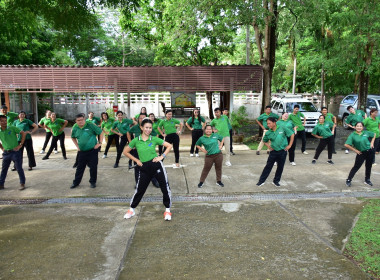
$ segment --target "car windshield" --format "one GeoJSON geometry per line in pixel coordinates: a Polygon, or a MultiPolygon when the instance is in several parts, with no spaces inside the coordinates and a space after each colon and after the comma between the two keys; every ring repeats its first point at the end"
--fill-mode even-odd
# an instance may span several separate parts
{"type": "Polygon", "coordinates": [[[343,99],[342,103],[352,105],[354,105],[357,99],[357,96],[350,95],[352,96],[348,96],[343,99]]]}
{"type": "Polygon", "coordinates": [[[299,105],[300,109],[299,108],[299,112],[316,112],[318,111],[316,107],[310,102],[291,102],[286,104],[287,112],[293,112],[294,107],[295,105],[299,105]]]}

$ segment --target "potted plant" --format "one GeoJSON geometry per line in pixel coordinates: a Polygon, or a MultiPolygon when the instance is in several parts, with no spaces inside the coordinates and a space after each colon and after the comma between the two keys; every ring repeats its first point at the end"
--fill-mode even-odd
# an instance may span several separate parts
{"type": "Polygon", "coordinates": [[[231,113],[231,125],[234,133],[233,138],[233,142],[236,143],[242,143],[243,141],[244,135],[240,133],[240,129],[245,126],[248,125],[248,115],[246,111],[246,107],[244,106],[240,106],[238,110],[231,113]]]}

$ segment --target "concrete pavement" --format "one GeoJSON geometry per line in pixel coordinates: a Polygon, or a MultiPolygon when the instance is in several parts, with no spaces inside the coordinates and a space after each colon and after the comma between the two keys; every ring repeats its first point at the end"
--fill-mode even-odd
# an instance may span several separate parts
{"type": "MultiPolygon", "coordinates": [[[[259,188],[255,185],[267,159],[265,152],[258,156],[244,146],[234,148],[238,154],[231,157],[232,166],[223,168],[224,188],[216,186],[214,168],[210,173],[203,188],[197,188],[204,157],[189,157],[187,144],[183,149],[180,160],[183,168],[173,169],[174,154],[170,154],[165,162],[174,199],[172,210],[173,221],[164,222],[160,190],[150,186],[145,195],[147,202],[140,203],[136,216],[129,220],[123,220],[123,215],[128,207],[128,201],[134,192],[134,170],[128,171],[128,162],[123,156],[119,168],[114,169],[115,152],[112,148],[107,159],[99,159],[98,181],[96,190],[89,188],[89,175],[87,170],[80,186],[73,190],[69,189],[76,170],[72,168],[76,152],[70,148],[71,142],[68,138],[68,160],[63,160],[61,154],[52,154],[50,160],[42,161],[42,155],[37,154],[37,168],[32,171],[26,171],[27,189],[18,192],[18,177],[16,172],[9,171],[4,190],[0,191],[0,279],[276,279],[369,279],[359,268],[341,254],[356,218],[364,204],[360,196],[380,197],[380,166],[374,166],[372,176],[374,187],[364,186],[364,166],[356,176],[350,189],[345,186],[344,181],[354,161],[354,153],[347,154],[339,150],[333,158],[335,165],[326,164],[327,152],[323,152],[317,164],[311,165],[313,152],[306,156],[296,151],[296,167],[286,164],[280,189],[271,184],[272,173],[265,185],[259,188]]],[[[42,140],[36,136],[35,141],[36,153],[42,140]]]]}

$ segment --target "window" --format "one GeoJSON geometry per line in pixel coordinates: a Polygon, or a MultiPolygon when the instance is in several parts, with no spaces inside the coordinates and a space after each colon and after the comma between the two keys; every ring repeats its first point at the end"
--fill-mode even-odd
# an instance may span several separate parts
{"type": "Polygon", "coordinates": [[[318,111],[316,107],[310,102],[291,102],[286,104],[286,109],[289,113],[293,112],[293,111],[295,105],[299,105],[300,107],[299,112],[316,112],[318,111]]]}
{"type": "Polygon", "coordinates": [[[377,109],[377,105],[375,100],[373,99],[367,99],[367,108],[372,109],[377,109]]]}
{"type": "Polygon", "coordinates": [[[277,110],[278,108],[279,102],[275,102],[277,103],[273,104],[272,109],[277,110]]]}
{"type": "Polygon", "coordinates": [[[346,97],[342,100],[341,104],[342,103],[352,105],[354,105],[357,99],[357,96],[351,95],[350,95],[346,97]]]}

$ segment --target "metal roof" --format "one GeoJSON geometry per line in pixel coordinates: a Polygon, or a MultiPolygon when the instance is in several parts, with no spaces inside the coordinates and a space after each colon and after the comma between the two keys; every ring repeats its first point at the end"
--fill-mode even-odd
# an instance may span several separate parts
{"type": "Polygon", "coordinates": [[[262,67],[258,65],[248,65],[238,66],[234,65],[224,66],[139,66],[125,67],[103,66],[62,66],[40,65],[0,65],[0,91],[11,91],[24,90],[28,92],[111,92],[116,91],[120,92],[175,91],[193,92],[198,91],[249,91],[262,92],[262,67]]]}

